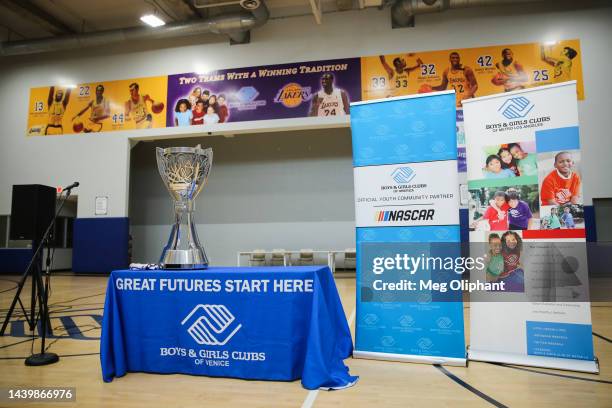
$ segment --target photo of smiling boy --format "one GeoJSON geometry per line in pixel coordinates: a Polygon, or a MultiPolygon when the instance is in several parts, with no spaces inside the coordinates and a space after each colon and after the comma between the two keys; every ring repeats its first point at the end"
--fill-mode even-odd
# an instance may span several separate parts
{"type": "Polygon", "coordinates": [[[550,205],[579,204],[581,199],[581,180],[580,176],[574,169],[575,165],[572,154],[568,151],[561,151],[554,156],[554,168],[544,179],[542,183],[540,196],[542,205],[550,205]]]}
{"type": "Polygon", "coordinates": [[[506,195],[504,191],[496,191],[492,199],[483,216],[473,221],[470,227],[475,229],[477,227],[478,223],[484,220],[488,221],[490,231],[503,231],[508,230],[508,209],[510,208],[506,200],[506,195]]]}
{"type": "Polygon", "coordinates": [[[553,207],[550,211],[550,215],[549,216],[544,218],[543,220],[543,224],[546,230],[547,229],[554,230],[561,229],[561,222],[557,212],[557,208],[553,207]]]}
{"type": "Polygon", "coordinates": [[[575,227],[575,223],[573,215],[571,212],[571,208],[568,206],[563,207],[563,212],[560,218],[564,226],[568,229],[574,229],[575,227]]]}

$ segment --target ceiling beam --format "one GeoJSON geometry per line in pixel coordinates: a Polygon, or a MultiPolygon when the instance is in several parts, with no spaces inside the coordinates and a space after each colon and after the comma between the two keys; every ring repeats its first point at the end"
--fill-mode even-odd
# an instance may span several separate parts
{"type": "Polygon", "coordinates": [[[191,11],[196,17],[203,18],[207,16],[203,11],[199,9],[194,6],[191,0],[182,0],[184,4],[186,4],[191,11]]]}
{"type": "Polygon", "coordinates": [[[322,24],[322,16],[321,1],[319,0],[309,0],[314,17],[317,24],[322,24]]]}
{"type": "Polygon", "coordinates": [[[2,0],[0,4],[11,10],[30,21],[40,26],[44,30],[54,35],[63,34],[76,34],[75,30],[53,15],[39,7],[30,0],[2,0]]]}
{"type": "Polygon", "coordinates": [[[24,35],[14,30],[10,27],[6,25],[2,24],[0,24],[0,27],[4,28],[6,31],[6,39],[2,40],[5,41],[11,41],[11,34],[15,34],[23,39],[24,39],[28,38],[24,35]]]}

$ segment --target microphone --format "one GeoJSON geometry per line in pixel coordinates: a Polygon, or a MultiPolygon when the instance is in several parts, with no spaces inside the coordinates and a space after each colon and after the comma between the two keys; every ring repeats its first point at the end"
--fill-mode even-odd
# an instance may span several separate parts
{"type": "Polygon", "coordinates": [[[79,186],[80,184],[79,182],[75,182],[70,185],[63,188],[62,191],[64,191],[68,190],[68,191],[74,188],[79,186]]]}

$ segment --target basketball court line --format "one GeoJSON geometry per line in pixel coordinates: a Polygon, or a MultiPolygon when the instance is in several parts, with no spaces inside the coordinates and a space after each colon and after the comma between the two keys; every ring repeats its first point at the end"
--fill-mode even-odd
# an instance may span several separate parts
{"type": "MultiPolygon", "coordinates": [[[[76,357],[87,356],[98,355],[101,353],[97,352],[93,352],[95,353],[90,353],[70,354],[61,354],[57,355],[61,358],[70,357],[76,357]]],[[[0,360],[25,360],[25,359],[30,356],[15,356],[11,357],[0,357],[0,360]]]]}
{"type": "Polygon", "coordinates": [[[593,336],[595,336],[607,342],[612,343],[612,339],[606,337],[595,332],[592,332],[593,336]]]}
{"type": "Polygon", "coordinates": [[[348,319],[348,323],[349,329],[354,322],[356,315],[356,308],[354,308],[351,314],[348,319]]]}
{"type": "Polygon", "coordinates": [[[608,384],[612,384],[612,381],[595,379],[576,376],[571,375],[548,372],[536,370],[524,367],[520,367],[501,363],[488,363],[490,364],[518,370],[530,372],[545,375],[558,377],[563,378],[579,380],[591,382],[601,383],[608,384]]]}
{"type": "Polygon", "coordinates": [[[500,408],[507,408],[509,407],[498,401],[472,386],[449,371],[445,368],[438,364],[434,364],[435,369],[436,368],[449,378],[469,391],[488,402],[494,406],[500,408]]]}
{"type": "Polygon", "coordinates": [[[317,390],[313,390],[309,391],[302,405],[301,404],[301,408],[311,408],[313,405],[318,395],[319,391],[317,388],[317,390]]]}

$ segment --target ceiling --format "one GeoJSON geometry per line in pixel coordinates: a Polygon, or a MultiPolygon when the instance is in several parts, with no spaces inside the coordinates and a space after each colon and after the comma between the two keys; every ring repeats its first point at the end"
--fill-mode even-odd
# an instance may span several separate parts
{"type": "MultiPolygon", "coordinates": [[[[196,8],[193,4],[217,4],[229,0],[0,0],[0,41],[15,41],[114,29],[141,26],[140,16],[147,14],[155,14],[168,23],[203,18],[223,13],[242,11],[240,5],[218,6],[207,8],[196,8]]],[[[266,0],[272,19],[313,13],[312,3],[319,4],[323,12],[331,12],[359,7],[359,0],[266,0]]],[[[313,15],[313,25],[315,20],[313,15]]]]}

